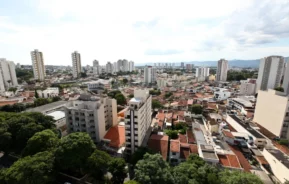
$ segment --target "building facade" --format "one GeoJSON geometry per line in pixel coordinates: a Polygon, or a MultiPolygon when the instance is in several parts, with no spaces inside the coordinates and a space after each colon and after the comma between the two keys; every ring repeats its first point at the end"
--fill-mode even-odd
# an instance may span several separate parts
{"type": "Polygon", "coordinates": [[[200,68],[196,68],[196,77],[208,77],[209,75],[210,68],[204,67],[200,68]]]}
{"type": "Polygon", "coordinates": [[[241,81],[240,90],[240,95],[255,95],[256,91],[256,79],[248,79],[246,80],[241,80],[240,83],[241,81]]]}
{"type": "Polygon", "coordinates": [[[288,96],[289,92],[289,68],[288,63],[286,67],[284,67],[284,78],[282,86],[284,90],[284,91],[288,96]]]}
{"type": "Polygon", "coordinates": [[[64,108],[65,109],[66,121],[67,129],[68,133],[77,132],[87,132],[93,140],[95,142],[99,142],[102,140],[109,128],[117,124],[117,104],[115,99],[96,97],[92,97],[89,95],[82,95],[79,100],[73,101],[69,101],[64,108]]]}
{"type": "Polygon", "coordinates": [[[111,62],[107,62],[106,67],[106,73],[112,74],[113,72],[113,64],[111,62]]]}
{"type": "Polygon", "coordinates": [[[220,59],[218,62],[217,71],[217,79],[215,80],[220,81],[227,81],[227,72],[229,67],[228,66],[228,61],[224,59],[220,59]]]}
{"type": "Polygon", "coordinates": [[[31,51],[32,67],[33,67],[34,79],[41,81],[45,80],[46,72],[44,64],[43,53],[39,51],[36,49],[33,51],[31,51]]]}
{"type": "Polygon", "coordinates": [[[14,87],[18,85],[15,68],[15,66],[14,62],[10,61],[5,60],[7,59],[1,58],[0,59],[0,92],[2,92],[7,91],[10,87],[14,87]]]}
{"type": "Polygon", "coordinates": [[[152,98],[150,94],[149,95],[149,90],[135,90],[134,93],[134,98],[132,98],[129,102],[129,108],[125,116],[125,123],[126,131],[125,129],[126,139],[126,149],[128,154],[133,154],[137,148],[141,146],[144,138],[145,138],[147,131],[149,128],[151,124],[151,116],[152,112],[151,105],[152,98]]]}
{"type": "Polygon", "coordinates": [[[257,101],[255,109],[254,120],[256,122],[271,132],[275,135],[280,137],[283,138],[289,139],[289,129],[288,131],[289,123],[289,108],[288,110],[289,105],[288,100],[289,102],[289,97],[284,93],[270,89],[267,91],[260,90],[258,93],[257,101]]]}
{"type": "Polygon", "coordinates": [[[258,92],[258,90],[262,90],[273,89],[277,87],[281,86],[281,82],[283,74],[284,68],[284,58],[281,56],[271,56],[261,59],[260,62],[258,76],[257,83],[256,92],[258,92]]]}
{"type": "Polygon", "coordinates": [[[119,72],[120,71],[125,72],[129,71],[129,65],[128,61],[124,59],[125,60],[118,60],[117,63],[117,71],[119,72]]]}
{"type": "Polygon", "coordinates": [[[129,63],[129,72],[135,71],[134,70],[134,63],[135,62],[131,61],[129,63]]]}
{"type": "Polygon", "coordinates": [[[37,90],[38,96],[41,98],[48,98],[55,97],[59,96],[59,88],[57,87],[51,87],[49,88],[48,88],[44,90],[37,90]]]}
{"type": "Polygon", "coordinates": [[[156,69],[151,66],[146,66],[144,69],[144,82],[145,84],[154,83],[156,80],[156,69]]]}
{"type": "Polygon", "coordinates": [[[100,68],[99,63],[99,61],[95,60],[93,62],[93,74],[98,75],[99,75],[100,68]]]}
{"type": "Polygon", "coordinates": [[[72,59],[73,73],[73,77],[76,78],[80,77],[81,69],[81,58],[80,53],[79,53],[76,51],[71,54],[72,55],[72,59]]]}

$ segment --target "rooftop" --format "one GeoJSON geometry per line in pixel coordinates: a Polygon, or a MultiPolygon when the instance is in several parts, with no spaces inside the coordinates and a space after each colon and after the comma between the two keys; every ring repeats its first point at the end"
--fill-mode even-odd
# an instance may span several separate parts
{"type": "Polygon", "coordinates": [[[27,109],[26,112],[40,112],[44,113],[51,110],[58,108],[62,107],[60,106],[66,106],[64,105],[68,102],[66,101],[58,101],[56,102],[55,102],[48,104],[40,106],[33,108],[27,109]]]}
{"type": "Polygon", "coordinates": [[[180,152],[180,144],[179,140],[170,140],[170,151],[173,152],[180,152]]]}
{"type": "Polygon", "coordinates": [[[154,151],[157,152],[159,152],[162,156],[165,161],[167,159],[168,147],[168,143],[169,137],[167,136],[162,135],[152,134],[148,142],[148,148],[149,148],[154,151]]]}
{"type": "Polygon", "coordinates": [[[125,142],[125,126],[121,125],[117,125],[115,126],[110,128],[104,137],[104,139],[106,139],[110,140],[110,144],[109,144],[111,147],[118,148],[122,146],[125,142]]]}
{"type": "Polygon", "coordinates": [[[55,119],[53,120],[57,120],[56,121],[60,119],[65,118],[65,113],[62,111],[56,111],[49,113],[47,115],[51,116],[55,119]]]}
{"type": "Polygon", "coordinates": [[[249,162],[248,161],[237,147],[233,146],[230,146],[231,149],[235,154],[237,156],[242,167],[246,172],[250,172],[250,171],[252,168],[249,162]]]}
{"type": "Polygon", "coordinates": [[[285,154],[279,150],[277,149],[267,149],[268,153],[269,152],[278,160],[285,166],[289,169],[289,157],[287,156],[285,156],[285,154]]]}
{"type": "Polygon", "coordinates": [[[233,119],[240,125],[255,137],[261,139],[265,139],[265,137],[258,132],[252,128],[247,124],[245,123],[235,115],[230,114],[229,116],[233,119]]]}
{"type": "Polygon", "coordinates": [[[242,168],[236,155],[227,154],[223,155],[219,155],[218,153],[218,157],[221,164],[225,167],[241,168],[242,168]]]}

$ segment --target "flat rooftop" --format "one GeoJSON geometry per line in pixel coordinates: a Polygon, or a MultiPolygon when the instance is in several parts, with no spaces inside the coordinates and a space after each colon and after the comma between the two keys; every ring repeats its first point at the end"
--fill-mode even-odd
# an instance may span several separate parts
{"type": "Polygon", "coordinates": [[[232,114],[228,115],[233,119],[240,125],[255,137],[261,139],[265,139],[265,137],[258,132],[252,128],[247,124],[245,123],[235,115],[230,115],[232,114]]]}
{"type": "Polygon", "coordinates": [[[33,108],[28,109],[24,112],[39,112],[44,113],[53,109],[58,108],[60,107],[58,106],[66,106],[64,105],[68,102],[66,101],[58,101],[56,102],[55,102],[48,104],[40,106],[33,108]]]}
{"type": "Polygon", "coordinates": [[[53,117],[55,119],[53,120],[57,120],[56,121],[60,119],[65,118],[65,113],[62,111],[55,111],[51,113],[46,114],[53,117]]]}
{"type": "Polygon", "coordinates": [[[277,149],[267,149],[267,151],[271,153],[275,158],[281,162],[283,162],[281,163],[289,169],[289,157],[285,156],[285,154],[279,150],[277,149]]]}

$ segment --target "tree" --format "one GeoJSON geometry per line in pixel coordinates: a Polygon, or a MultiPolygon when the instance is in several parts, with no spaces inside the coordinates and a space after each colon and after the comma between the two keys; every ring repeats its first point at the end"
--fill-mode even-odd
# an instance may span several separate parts
{"type": "Polygon", "coordinates": [[[86,78],[87,76],[88,75],[84,72],[81,72],[80,75],[81,78],[86,78]]]}
{"type": "Polygon", "coordinates": [[[53,150],[57,148],[60,142],[60,139],[58,138],[56,133],[50,130],[45,130],[37,133],[29,139],[25,148],[23,152],[24,157],[25,156],[29,155],[33,155],[39,152],[48,151],[53,150]]]}
{"type": "Polygon", "coordinates": [[[169,92],[165,94],[165,98],[168,98],[174,94],[171,92],[169,92]]]}
{"type": "Polygon", "coordinates": [[[170,138],[171,139],[177,139],[178,137],[178,131],[177,130],[173,130],[167,129],[166,131],[165,129],[166,136],[167,134],[170,138]]]}
{"type": "Polygon", "coordinates": [[[0,122],[0,145],[1,151],[7,151],[9,147],[10,143],[11,144],[12,135],[9,131],[8,133],[8,128],[9,128],[7,124],[3,122],[0,122]]]}
{"type": "Polygon", "coordinates": [[[144,159],[139,161],[136,165],[135,172],[135,180],[140,183],[151,184],[157,184],[155,183],[162,184],[173,184],[174,180],[172,175],[170,171],[170,168],[167,162],[163,160],[162,156],[160,154],[156,154],[152,155],[148,153],[144,155],[144,159]]]}
{"type": "Polygon", "coordinates": [[[128,79],[124,78],[122,81],[125,86],[128,82],[128,79]]]}
{"type": "Polygon", "coordinates": [[[138,181],[132,180],[130,180],[124,183],[125,184],[141,184],[137,182],[138,181]]]}
{"type": "Polygon", "coordinates": [[[197,114],[202,114],[203,109],[201,105],[199,104],[196,104],[192,105],[190,110],[191,110],[192,113],[197,114]]]}
{"type": "Polygon", "coordinates": [[[125,160],[121,158],[113,158],[109,164],[108,171],[113,175],[112,179],[111,179],[114,184],[122,184],[124,180],[127,176],[127,172],[125,160]]]}
{"type": "Polygon", "coordinates": [[[117,95],[116,93],[115,99],[117,100],[117,104],[120,105],[125,105],[126,103],[126,99],[122,93],[118,93],[117,95]]]}
{"type": "Polygon", "coordinates": [[[18,183],[27,184],[39,184],[39,183],[43,184],[54,183],[55,173],[53,169],[54,165],[54,156],[52,152],[45,151],[47,152],[41,152],[36,154],[32,156],[28,156],[20,159],[14,163],[11,167],[5,170],[4,171],[2,175],[4,175],[4,180],[8,183],[14,184],[18,183]]]}
{"type": "Polygon", "coordinates": [[[86,162],[88,158],[93,152],[96,147],[95,146],[92,140],[88,134],[87,133],[77,132],[78,133],[73,133],[61,139],[60,145],[59,146],[56,151],[56,162],[57,166],[63,169],[70,169],[78,171],[85,166],[86,166],[86,162]]]}
{"type": "Polygon", "coordinates": [[[275,88],[274,89],[274,90],[282,92],[284,92],[284,88],[282,87],[277,87],[275,88]]]}
{"type": "Polygon", "coordinates": [[[36,89],[35,90],[35,98],[39,98],[39,96],[36,89]]]}
{"type": "Polygon", "coordinates": [[[153,99],[152,102],[152,109],[158,108],[162,108],[164,106],[157,100],[153,99]]]}
{"type": "Polygon", "coordinates": [[[221,172],[220,173],[220,183],[227,184],[245,184],[243,183],[250,184],[262,184],[263,182],[256,175],[244,172],[236,171],[230,171],[226,170],[221,172]]]}
{"type": "Polygon", "coordinates": [[[145,154],[148,153],[152,154],[153,153],[152,150],[151,150],[146,147],[139,147],[133,154],[130,158],[130,164],[134,165],[132,166],[136,165],[136,164],[138,161],[143,159],[145,154]]]}
{"type": "Polygon", "coordinates": [[[279,144],[288,146],[289,142],[287,139],[282,139],[278,141],[279,144]]]}
{"type": "Polygon", "coordinates": [[[14,94],[17,90],[17,88],[13,87],[11,87],[7,90],[10,91],[12,91],[14,94]]]}
{"type": "Polygon", "coordinates": [[[131,94],[127,96],[130,98],[133,98],[134,96],[135,95],[131,94]]]}
{"type": "Polygon", "coordinates": [[[103,180],[104,175],[107,171],[109,164],[111,160],[110,154],[109,156],[106,152],[104,152],[99,150],[95,150],[89,157],[87,161],[86,169],[89,174],[96,180],[103,180]]]}

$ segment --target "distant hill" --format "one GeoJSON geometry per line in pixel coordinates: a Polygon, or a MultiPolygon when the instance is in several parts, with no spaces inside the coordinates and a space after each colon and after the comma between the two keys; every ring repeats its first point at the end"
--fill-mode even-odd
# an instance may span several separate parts
{"type": "MultiPolygon", "coordinates": [[[[229,60],[229,66],[232,67],[247,67],[258,68],[259,66],[260,59],[252,60],[244,60],[237,59],[233,60],[229,60]]],[[[217,61],[191,61],[189,62],[183,62],[186,64],[194,64],[196,66],[205,66],[216,67],[217,65],[217,61]]],[[[136,63],[136,66],[152,65],[153,67],[154,63],[148,63],[144,64],[140,63],[136,63]]],[[[180,66],[180,64],[183,61],[178,62],[173,62],[176,63],[176,66],[180,66]]],[[[289,58],[289,57],[285,57],[285,61],[287,62],[289,58]]]]}

